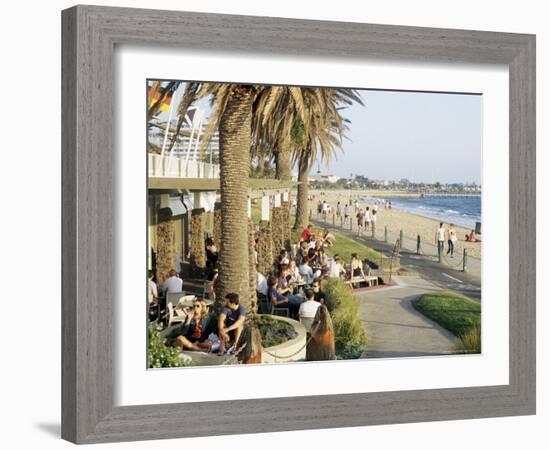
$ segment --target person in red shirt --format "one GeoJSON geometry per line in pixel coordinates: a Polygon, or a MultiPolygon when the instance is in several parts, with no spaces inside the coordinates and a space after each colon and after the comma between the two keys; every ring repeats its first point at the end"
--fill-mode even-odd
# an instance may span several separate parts
{"type": "Polygon", "coordinates": [[[307,224],[309,225],[305,228],[304,229],[301,235],[300,241],[308,241],[311,237],[313,233],[312,232],[312,226],[311,224],[307,224]]]}

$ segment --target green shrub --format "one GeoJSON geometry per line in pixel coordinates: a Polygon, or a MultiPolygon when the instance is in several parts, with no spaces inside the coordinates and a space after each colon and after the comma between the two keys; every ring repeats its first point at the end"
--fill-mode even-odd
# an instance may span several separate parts
{"type": "Polygon", "coordinates": [[[341,279],[334,278],[330,278],[323,282],[323,290],[326,296],[326,304],[332,319],[335,335],[335,344],[337,356],[342,359],[357,359],[366,348],[367,344],[367,338],[363,327],[359,317],[359,303],[352,291],[341,279]]]}
{"type": "Polygon", "coordinates": [[[179,349],[166,345],[166,339],[161,338],[160,331],[163,329],[159,326],[149,325],[148,332],[149,343],[148,348],[148,368],[155,368],[181,367],[191,365],[179,357],[181,353],[179,349]]]}

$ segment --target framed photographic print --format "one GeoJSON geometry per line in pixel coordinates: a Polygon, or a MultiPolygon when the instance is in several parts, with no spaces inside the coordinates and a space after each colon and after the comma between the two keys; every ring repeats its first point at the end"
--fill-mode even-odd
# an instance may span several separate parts
{"type": "Polygon", "coordinates": [[[529,414],[535,413],[535,40],[532,35],[84,6],[63,10],[63,401],[62,436],[72,442],[85,443],[216,435],[529,414]]]}

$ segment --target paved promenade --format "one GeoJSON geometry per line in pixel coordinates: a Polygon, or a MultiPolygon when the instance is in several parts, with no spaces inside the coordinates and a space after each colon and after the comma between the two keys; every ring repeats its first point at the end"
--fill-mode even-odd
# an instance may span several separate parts
{"type": "Polygon", "coordinates": [[[425,292],[437,290],[436,286],[418,277],[395,277],[398,285],[365,292],[357,293],[360,303],[360,317],[367,332],[368,342],[368,350],[360,357],[365,358],[384,358],[452,354],[459,340],[449,332],[414,309],[411,302],[425,292]]]}

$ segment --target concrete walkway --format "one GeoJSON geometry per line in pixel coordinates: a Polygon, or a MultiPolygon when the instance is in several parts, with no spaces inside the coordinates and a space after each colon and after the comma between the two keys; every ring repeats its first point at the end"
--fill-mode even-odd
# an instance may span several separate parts
{"type": "Polygon", "coordinates": [[[438,290],[438,287],[419,277],[395,277],[396,286],[382,288],[357,294],[360,304],[360,317],[367,332],[368,344],[368,349],[360,358],[382,358],[420,356],[441,355],[453,353],[456,345],[460,342],[455,336],[414,309],[412,302],[420,295],[427,292],[438,290]]]}

